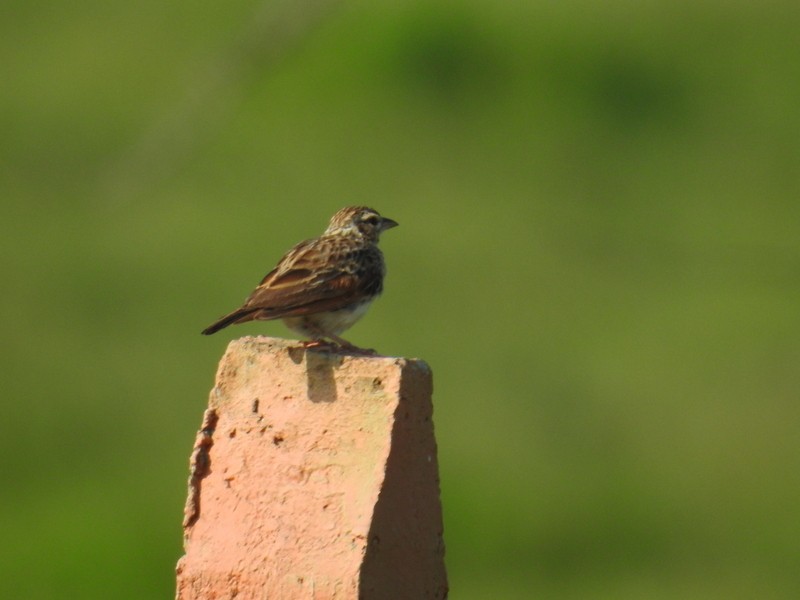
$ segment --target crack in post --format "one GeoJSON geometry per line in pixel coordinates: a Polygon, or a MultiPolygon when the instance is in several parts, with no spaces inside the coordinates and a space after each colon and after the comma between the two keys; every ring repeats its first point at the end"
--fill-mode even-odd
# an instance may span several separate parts
{"type": "Polygon", "coordinates": [[[213,435],[219,417],[215,409],[209,408],[204,413],[202,425],[198,432],[190,459],[190,475],[188,481],[188,494],[184,510],[183,528],[187,528],[194,524],[199,516],[200,510],[200,501],[201,481],[210,473],[210,460],[209,451],[213,443],[213,435]]]}

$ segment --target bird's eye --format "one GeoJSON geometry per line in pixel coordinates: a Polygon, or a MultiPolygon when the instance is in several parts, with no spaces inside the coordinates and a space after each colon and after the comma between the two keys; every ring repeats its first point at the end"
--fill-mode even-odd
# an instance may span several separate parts
{"type": "Polygon", "coordinates": [[[362,221],[368,223],[372,225],[377,225],[380,221],[379,217],[376,215],[371,213],[366,215],[362,217],[362,221]]]}

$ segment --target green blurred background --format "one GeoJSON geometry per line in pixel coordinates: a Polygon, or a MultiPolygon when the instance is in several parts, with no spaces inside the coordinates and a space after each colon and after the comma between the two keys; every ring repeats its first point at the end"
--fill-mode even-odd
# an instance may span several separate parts
{"type": "Polygon", "coordinates": [[[292,243],[319,234],[334,211],[346,204],[369,204],[402,224],[382,240],[389,269],[385,295],[347,337],[388,354],[423,357],[432,365],[451,595],[454,600],[552,598],[799,598],[800,590],[800,2],[786,1],[479,1],[329,2],[168,0],[63,2],[7,0],[0,11],[0,173],[4,311],[0,598],[156,599],[173,597],[190,451],[219,359],[229,339],[247,334],[290,335],[280,323],[249,324],[204,339],[198,331],[239,302],[292,243]]]}

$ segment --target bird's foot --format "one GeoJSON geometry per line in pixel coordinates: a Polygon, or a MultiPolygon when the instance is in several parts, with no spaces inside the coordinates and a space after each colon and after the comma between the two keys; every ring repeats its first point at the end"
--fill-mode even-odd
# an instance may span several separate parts
{"type": "Polygon", "coordinates": [[[306,349],[319,349],[334,350],[340,347],[336,343],[329,341],[321,339],[314,339],[316,340],[304,341],[301,342],[301,346],[306,349]]]}
{"type": "Polygon", "coordinates": [[[337,336],[329,335],[329,337],[337,343],[339,347],[347,352],[354,354],[366,356],[374,356],[378,354],[376,350],[361,348],[337,336]]]}
{"type": "Polygon", "coordinates": [[[366,356],[374,356],[378,354],[376,350],[361,348],[352,344],[341,338],[330,336],[333,341],[318,339],[301,342],[302,346],[306,349],[320,349],[334,351],[343,351],[352,354],[366,356]]]}

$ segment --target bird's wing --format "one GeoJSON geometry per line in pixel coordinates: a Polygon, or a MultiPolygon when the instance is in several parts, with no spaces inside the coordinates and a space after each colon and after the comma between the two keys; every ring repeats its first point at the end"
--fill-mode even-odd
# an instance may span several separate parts
{"type": "Polygon", "coordinates": [[[355,274],[335,267],[336,261],[328,261],[325,251],[331,252],[336,249],[322,247],[312,239],[296,245],[263,280],[247,299],[243,307],[258,312],[260,318],[276,318],[290,316],[296,316],[339,309],[360,299],[359,279],[355,274]]]}

